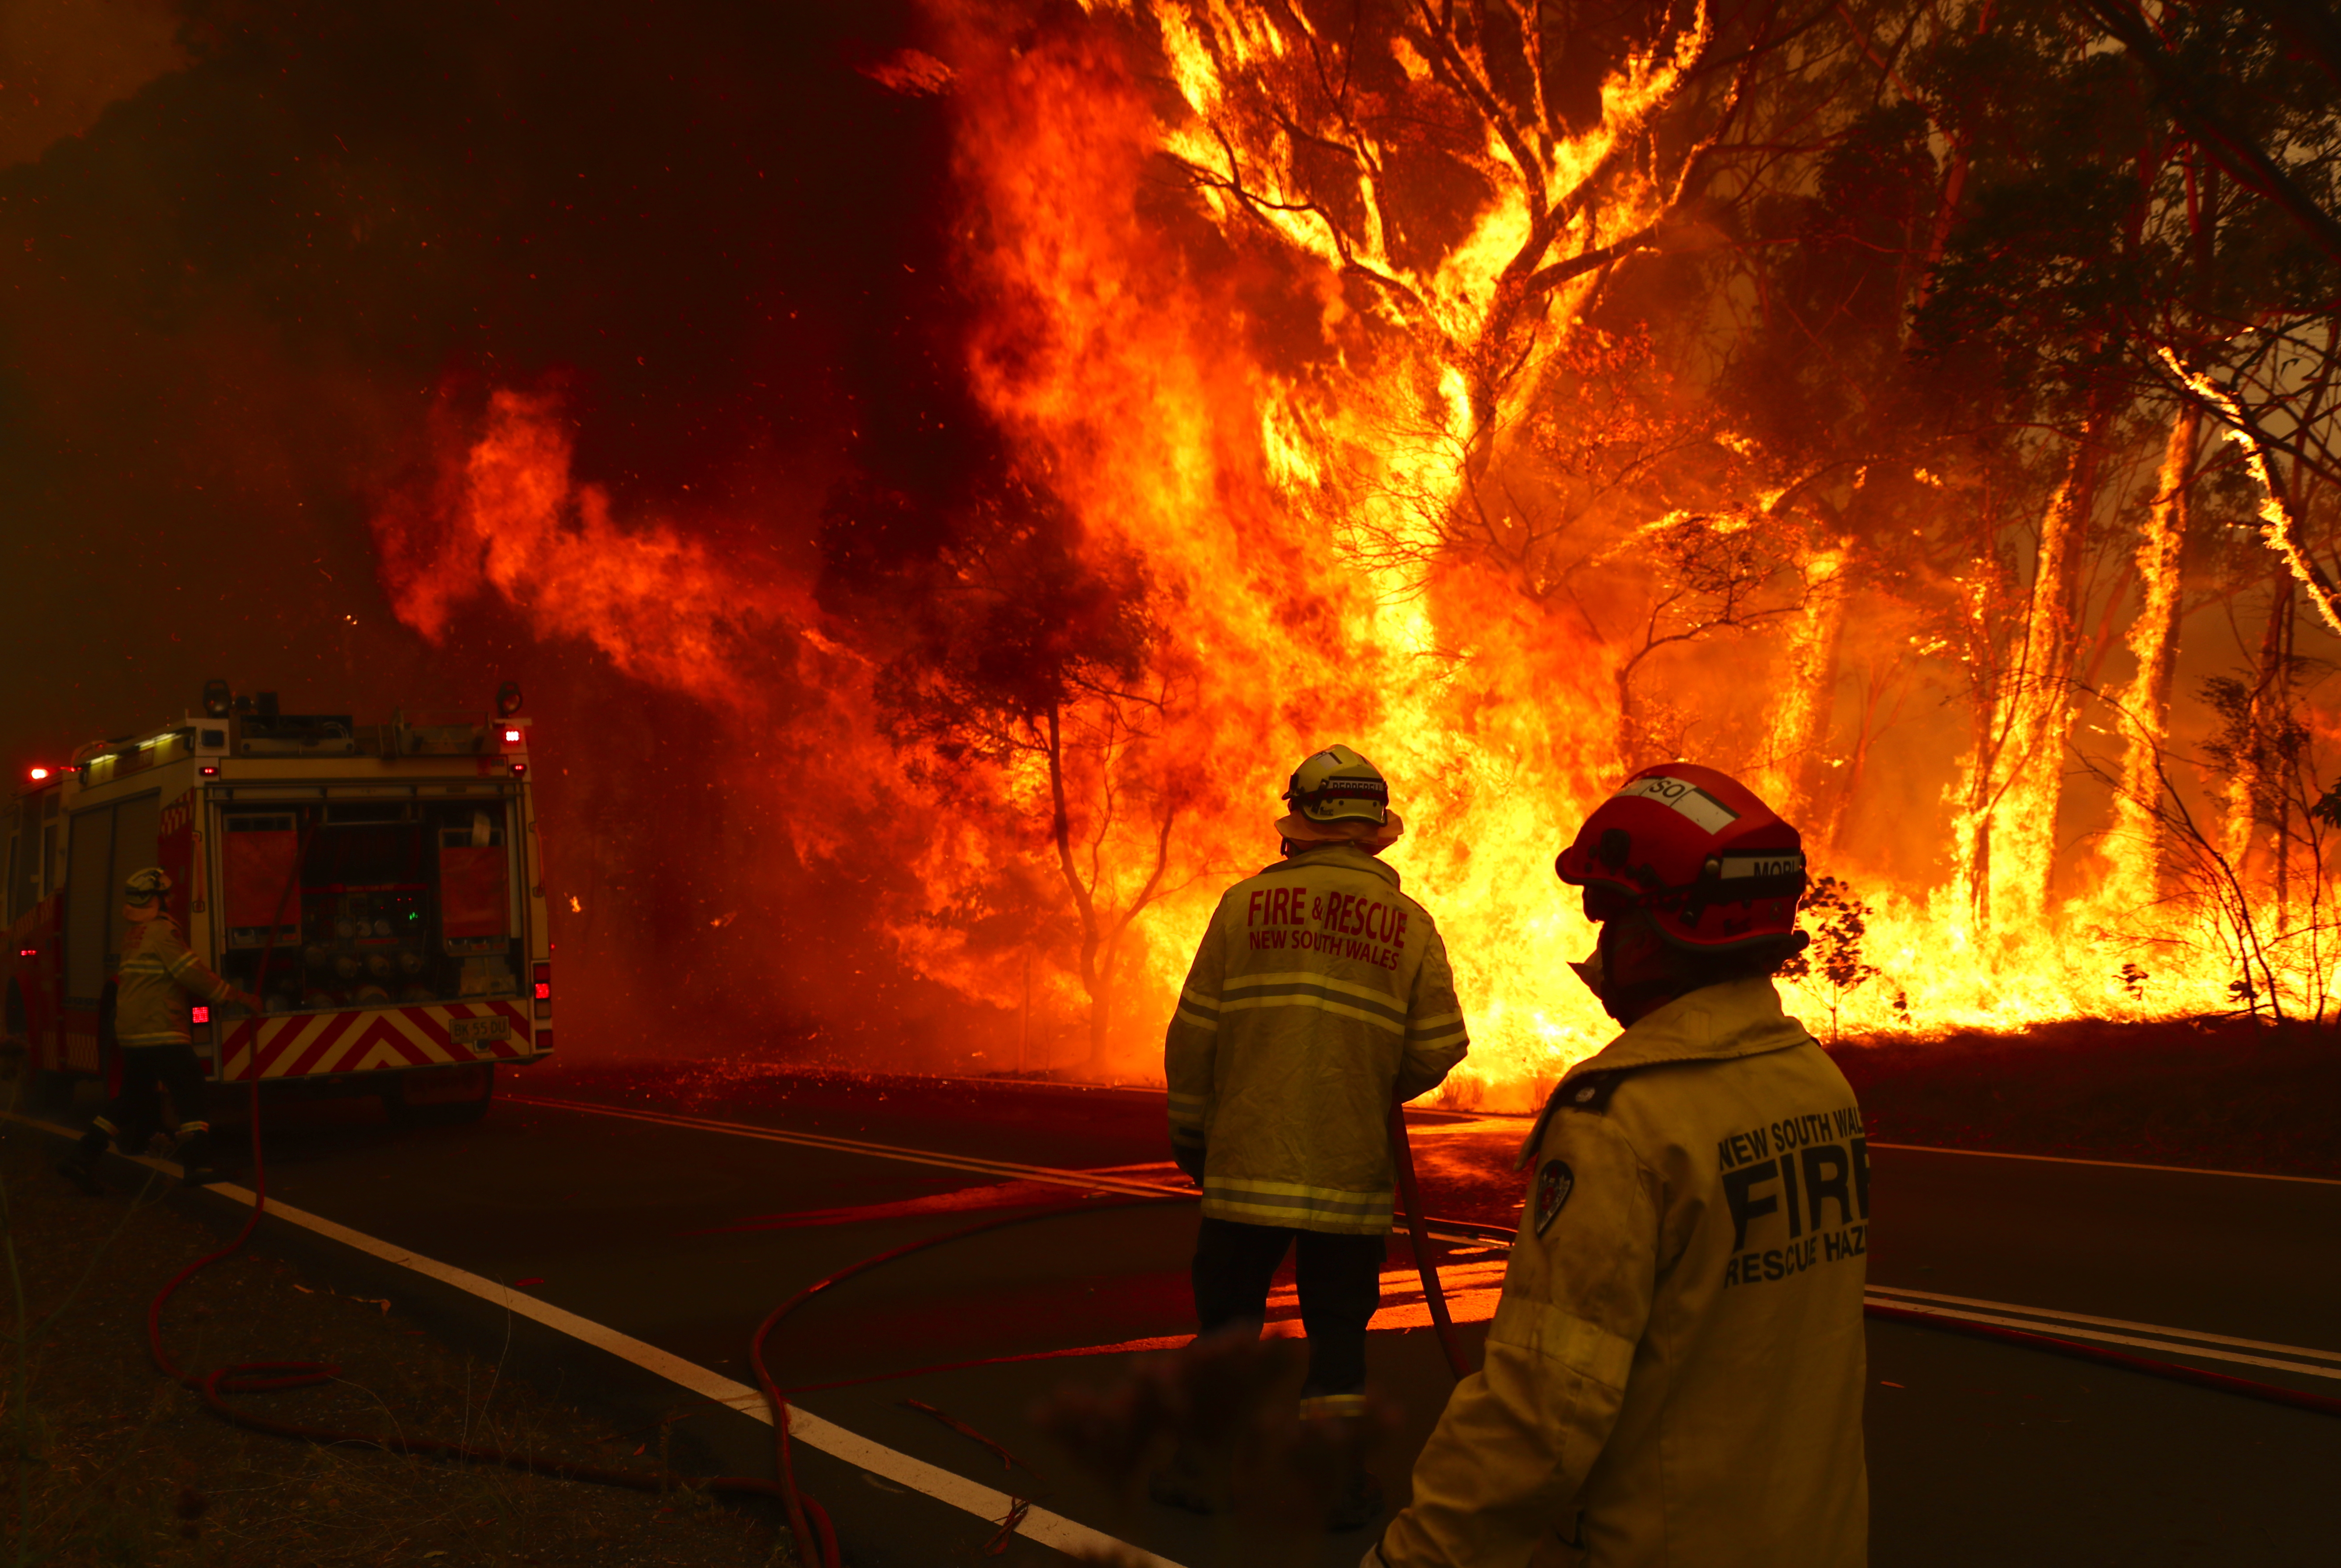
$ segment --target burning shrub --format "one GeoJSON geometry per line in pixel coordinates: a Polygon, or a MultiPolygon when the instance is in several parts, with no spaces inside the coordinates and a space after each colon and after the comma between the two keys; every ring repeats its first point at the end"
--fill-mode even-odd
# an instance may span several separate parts
{"type": "MultiPolygon", "coordinates": [[[[1838,1040],[1840,1009],[1849,994],[1883,972],[1866,960],[1864,948],[1871,909],[1867,902],[1855,897],[1848,884],[1831,876],[1815,879],[1799,904],[1813,938],[1811,947],[1782,966],[1780,976],[1798,983],[1820,987],[1829,1010],[1831,1045],[1838,1040]]],[[[1907,1020],[1907,1002],[1898,992],[1897,1011],[1907,1020]]]]}

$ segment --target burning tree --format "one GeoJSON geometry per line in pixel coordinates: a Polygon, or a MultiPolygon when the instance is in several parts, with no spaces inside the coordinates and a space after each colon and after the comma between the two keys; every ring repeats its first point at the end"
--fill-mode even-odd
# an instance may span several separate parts
{"type": "MultiPolygon", "coordinates": [[[[1567,825],[1629,764],[1687,749],[1747,775],[1874,888],[1859,922],[1881,949],[1951,943],[1928,1020],[1984,1021],[2076,1007],[2076,984],[2130,1008],[2117,954],[2068,955],[2122,910],[2178,931],[2224,896],[2179,878],[2162,769],[2205,712],[2177,653],[2189,607],[2226,601],[2247,624],[2218,850],[2278,948],[2286,892],[2306,888],[2300,792],[2268,793],[2306,699],[2292,665],[2340,614],[2332,519],[2329,102],[2313,97],[2318,47],[2286,55],[2255,8],[2109,12],[1884,0],[1807,11],[1752,3],[1444,7],[1406,0],[1145,0],[1087,6],[939,6],[913,65],[864,73],[949,130],[954,202],[945,213],[962,424],[996,447],[959,491],[874,460],[824,527],[818,582],[781,566],[738,583],[687,530],[616,519],[541,458],[507,488],[561,503],[463,537],[494,588],[552,630],[592,636],[643,678],[720,694],[781,669],[822,692],[777,714],[794,759],[836,752],[888,780],[834,838],[887,820],[889,855],[938,927],[881,918],[928,972],[989,1001],[1014,1000],[1021,958],[1052,952],[1081,980],[1094,1067],[1132,995],[1167,996],[1201,907],[1187,871],[1263,853],[1276,776],[1294,754],[1336,737],[1360,744],[1409,787],[1412,831],[1393,855],[1442,912],[1493,1080],[1526,1084],[1594,1043],[1599,1024],[1537,961],[1569,917],[1529,894],[1567,825]],[[2075,737],[2112,721],[2120,742],[2105,791],[2069,786],[2075,737]],[[2241,496],[2275,552],[2225,550],[2241,496]],[[1965,721],[1879,735],[1932,700],[1965,721]],[[529,585],[556,577],[586,589],[562,615],[529,585]]],[[[2152,997],[2173,1008],[2233,973],[2158,946],[2152,997]]],[[[1883,1015],[1857,963],[1836,995],[1851,1023],[1883,1015]]],[[[414,625],[444,620],[437,591],[400,593],[414,625]]],[[[384,512],[391,566],[416,534],[384,512]]]]}
{"type": "Polygon", "coordinates": [[[1829,1008],[1832,1045],[1838,1041],[1841,1008],[1851,993],[1883,973],[1866,958],[1866,943],[1872,909],[1837,877],[1822,877],[1813,881],[1800,899],[1799,914],[1814,938],[1811,948],[1789,959],[1779,971],[1783,978],[1820,988],[1829,1008]]]}
{"type": "MultiPolygon", "coordinates": [[[[2111,413],[2128,408],[2138,430],[2162,432],[2160,459],[2130,563],[2139,599],[2126,640],[2137,673],[2107,699],[2127,741],[2108,849],[2107,898],[2135,910],[2155,902],[2167,824],[2157,817],[2184,603],[2180,573],[2196,491],[2236,461],[2201,449],[2207,426],[2234,435],[2259,492],[2263,535],[2276,553],[2262,637],[2236,711],[2221,721],[2247,732],[2226,748],[2237,760],[2223,859],[2247,876],[2258,798],[2257,759],[2280,744],[2296,580],[2337,630],[2330,571],[2317,561],[2307,511],[2317,482],[2331,483],[2331,303],[2341,253],[2341,129],[2330,107],[2336,60],[2325,32],[2298,33],[2299,15],[2279,8],[2178,8],[2151,22],[2130,0],[2098,0],[2030,38],[2034,82],[2085,81],[2100,102],[2098,151],[2034,162],[2029,174],[1987,183],[1977,213],[1946,269],[1952,293],[1998,315],[1996,357],[2003,366],[2037,365],[2109,437],[2111,413]],[[2020,331],[2030,338],[2020,351],[2004,340],[2020,331]],[[2011,293],[2030,299],[2030,310],[2009,308],[2011,293]],[[2121,47],[2099,48],[2101,26],[2121,47]]],[[[2059,531],[2043,534],[2040,570],[2072,568],[2059,531]]],[[[2088,684],[2068,660],[2047,672],[2088,684]]]]}
{"type": "Polygon", "coordinates": [[[1617,667],[1619,762],[1629,769],[1684,753],[1684,737],[1667,713],[1645,713],[1636,702],[1632,678],[1644,662],[1661,650],[1725,630],[1750,631],[1803,610],[1808,586],[1800,575],[1777,518],[1743,516],[1669,518],[1649,525],[1621,546],[1659,565],[1658,581],[1637,633],[1617,639],[1622,655],[1617,667]]]}
{"type": "Polygon", "coordinates": [[[1698,71],[1718,36],[1709,13],[1623,9],[1604,18],[1400,3],[1225,9],[1161,0],[1151,17],[1192,118],[1168,130],[1166,149],[1206,196],[1215,221],[1330,265],[1369,333],[1386,329],[1386,349],[1414,362],[1402,384],[1427,406],[1395,423],[1440,434],[1449,458],[1480,471],[1520,390],[1531,382],[1599,274],[1639,252],[1659,248],[1685,187],[1731,112],[1733,79],[1698,71]],[[1661,135],[1660,118],[1688,91],[1709,102],[1706,134],[1661,135]]]}
{"type": "MultiPolygon", "coordinates": [[[[1089,1001],[1087,1068],[1108,1071],[1115,994],[1134,920],[1167,891],[1181,793],[1158,746],[1185,688],[1157,624],[1143,564],[1126,553],[1083,551],[1079,524],[1044,487],[1011,478],[984,497],[913,574],[888,539],[916,529],[902,496],[854,492],[832,503],[827,529],[834,591],[842,604],[853,587],[881,581],[890,597],[908,593],[906,635],[873,688],[916,799],[941,830],[954,819],[994,818],[1009,838],[1039,839],[1071,911],[1078,977],[1089,1001]],[[976,769],[1005,775],[1002,790],[976,769]]],[[[1017,948],[1045,947],[1058,921],[1027,903],[1032,888],[1011,858],[978,866],[979,885],[956,899],[961,928],[987,919],[1008,928],[1017,948]]],[[[980,862],[995,854],[998,839],[974,849],[980,862]]]]}

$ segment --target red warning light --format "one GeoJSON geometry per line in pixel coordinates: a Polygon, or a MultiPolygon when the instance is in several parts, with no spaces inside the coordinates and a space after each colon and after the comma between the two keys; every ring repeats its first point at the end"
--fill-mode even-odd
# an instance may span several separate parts
{"type": "Polygon", "coordinates": [[[49,778],[51,770],[45,767],[35,766],[29,770],[29,778],[35,782],[44,780],[49,778]]]}
{"type": "Polygon", "coordinates": [[[219,769],[216,765],[204,765],[200,768],[199,772],[203,777],[214,777],[218,775],[219,769]]]}
{"type": "Polygon", "coordinates": [[[535,983],[534,991],[535,999],[542,1000],[549,1000],[551,996],[551,989],[550,983],[546,981],[539,981],[535,983]]]}
{"type": "Polygon", "coordinates": [[[523,731],[516,728],[506,728],[503,733],[503,742],[509,745],[521,743],[523,737],[523,731]]]}
{"type": "Polygon", "coordinates": [[[18,958],[27,958],[38,956],[38,949],[35,946],[18,948],[17,953],[18,958]]]}
{"type": "Polygon", "coordinates": [[[191,1010],[191,1021],[195,1024],[209,1024],[211,1010],[209,1005],[194,1005],[191,1010]]]}
{"type": "Polygon", "coordinates": [[[510,765],[511,773],[515,776],[524,775],[527,769],[527,766],[525,762],[515,761],[510,765]]]}

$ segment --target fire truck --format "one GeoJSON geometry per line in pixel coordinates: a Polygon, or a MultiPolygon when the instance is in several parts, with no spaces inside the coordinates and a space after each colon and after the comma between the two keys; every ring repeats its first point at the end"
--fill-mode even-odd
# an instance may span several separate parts
{"type": "Polygon", "coordinates": [[[241,1086],[257,1076],[269,1093],[374,1094],[396,1115],[428,1121],[472,1121],[489,1107],[497,1066],[541,1061],[553,1051],[551,945],[519,689],[506,682],[493,710],[356,724],[349,715],[282,713],[274,692],[240,696],[218,680],[206,683],[201,711],[148,731],[82,747],[66,764],[31,768],[5,823],[5,1039],[32,1074],[35,1097],[55,1103],[81,1082],[117,1083],[120,1067],[101,1023],[127,933],[121,887],[135,869],[159,865],[174,881],[172,908],[196,955],[265,1006],[257,1017],[233,1006],[193,1007],[193,1045],[213,1082],[241,1086]]]}

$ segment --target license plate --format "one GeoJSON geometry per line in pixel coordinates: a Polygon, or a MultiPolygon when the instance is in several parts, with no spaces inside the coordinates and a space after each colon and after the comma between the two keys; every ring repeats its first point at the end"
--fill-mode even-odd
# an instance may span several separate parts
{"type": "Polygon", "coordinates": [[[453,1043],[475,1046],[510,1039],[511,1025],[508,1017],[497,1017],[451,1019],[450,1029],[453,1043]]]}

